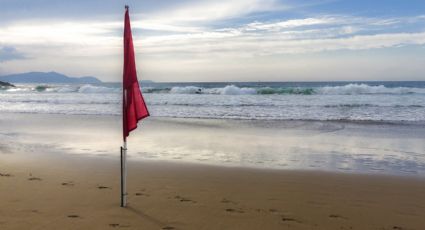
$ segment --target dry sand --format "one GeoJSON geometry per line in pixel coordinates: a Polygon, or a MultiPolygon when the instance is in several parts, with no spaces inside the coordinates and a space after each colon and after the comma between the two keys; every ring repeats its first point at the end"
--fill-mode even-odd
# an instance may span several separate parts
{"type": "Polygon", "coordinates": [[[424,178],[328,173],[314,171],[303,171],[267,170],[158,162],[129,161],[129,208],[119,208],[119,159],[108,159],[104,157],[90,157],[61,154],[38,154],[0,154],[0,229],[169,229],[419,229],[425,229],[425,182],[424,178]]]}

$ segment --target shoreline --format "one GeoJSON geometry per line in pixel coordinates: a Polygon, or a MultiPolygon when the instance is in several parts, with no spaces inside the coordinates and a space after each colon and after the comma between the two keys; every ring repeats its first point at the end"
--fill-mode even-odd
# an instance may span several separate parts
{"type": "MultiPolygon", "coordinates": [[[[379,178],[393,180],[425,181],[425,177],[421,175],[397,174],[388,174],[376,172],[333,171],[330,171],[318,169],[301,169],[279,168],[247,166],[229,165],[220,165],[203,162],[198,162],[178,161],[154,159],[146,159],[134,158],[127,156],[127,163],[130,165],[137,165],[142,166],[146,165],[155,166],[165,166],[168,168],[190,168],[205,169],[213,171],[221,171],[219,170],[231,171],[252,172],[276,174],[291,174],[320,175],[324,176],[329,175],[355,177],[369,177],[379,179],[379,178]]],[[[86,161],[96,165],[98,161],[108,166],[117,164],[119,167],[120,159],[119,152],[117,151],[116,156],[107,155],[73,154],[62,152],[52,152],[50,149],[43,153],[37,153],[37,156],[31,155],[34,153],[12,153],[0,154],[0,158],[4,163],[7,162],[15,164],[19,164],[25,162],[37,162],[43,165],[43,162],[58,163],[60,164],[67,160],[78,162],[84,162],[86,161]]]]}
{"type": "MultiPolygon", "coordinates": [[[[160,161],[194,163],[232,167],[239,167],[293,170],[322,171],[367,174],[383,174],[409,176],[425,176],[425,144],[423,140],[425,130],[422,126],[375,124],[357,124],[342,122],[282,121],[262,121],[162,118],[153,117],[143,121],[140,126],[129,138],[129,158],[144,161],[160,161]]],[[[9,151],[24,152],[30,149],[41,152],[52,151],[56,154],[63,153],[102,156],[118,156],[121,144],[121,120],[115,116],[77,115],[13,114],[0,113],[0,124],[3,128],[0,132],[0,153],[9,151]]]]}
{"type": "MultiPolygon", "coordinates": [[[[189,117],[167,116],[152,116],[148,119],[169,120],[203,120],[224,121],[247,122],[259,122],[282,123],[298,122],[323,123],[338,123],[356,125],[383,125],[406,126],[415,126],[417,125],[425,127],[425,120],[414,121],[406,120],[361,120],[339,119],[326,119],[322,120],[318,119],[277,119],[269,118],[271,119],[247,118],[233,118],[225,117],[227,118],[205,117],[189,117]]],[[[95,116],[104,117],[114,117],[116,118],[121,116],[121,114],[85,114],[53,113],[45,113],[23,112],[16,112],[2,111],[0,114],[10,114],[34,116],[63,116],[86,117],[91,117],[95,116]]]]}

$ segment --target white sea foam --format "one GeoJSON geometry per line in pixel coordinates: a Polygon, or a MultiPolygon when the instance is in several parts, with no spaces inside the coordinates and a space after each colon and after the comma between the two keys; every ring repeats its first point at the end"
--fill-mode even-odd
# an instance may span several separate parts
{"type": "Polygon", "coordinates": [[[251,88],[240,88],[236,86],[233,85],[229,85],[219,90],[220,94],[225,95],[244,95],[255,94],[257,93],[255,89],[251,88]]]}
{"type": "Polygon", "coordinates": [[[425,88],[419,88],[397,87],[391,88],[381,85],[375,86],[371,86],[364,84],[352,84],[354,83],[341,86],[328,86],[311,88],[305,87],[287,87],[283,88],[259,87],[258,88],[240,87],[231,84],[221,88],[204,88],[195,86],[173,87],[167,91],[166,89],[158,90],[151,88],[144,90],[147,93],[159,93],[182,94],[210,94],[233,95],[244,95],[267,94],[278,94],[285,95],[289,94],[304,95],[320,94],[329,95],[351,95],[374,94],[425,94],[425,88]]]}
{"type": "Polygon", "coordinates": [[[172,94],[200,94],[202,92],[202,88],[193,86],[188,86],[184,87],[173,87],[169,92],[172,94]]]}
{"type": "Polygon", "coordinates": [[[67,93],[74,92],[78,91],[78,87],[74,86],[63,86],[61,87],[56,88],[52,89],[51,87],[50,91],[62,93],[67,93]]]}
{"type": "Polygon", "coordinates": [[[348,84],[343,86],[327,86],[318,88],[314,91],[320,94],[346,95],[365,94],[410,94],[412,93],[425,94],[425,89],[421,88],[413,88],[401,87],[389,88],[382,85],[375,86],[371,86],[364,84],[348,84]]]}
{"type": "Polygon", "coordinates": [[[34,89],[27,87],[18,87],[14,88],[8,88],[4,91],[11,92],[26,92],[31,91],[34,89]]]}
{"type": "Polygon", "coordinates": [[[99,86],[88,85],[90,84],[86,85],[84,85],[79,88],[78,91],[80,93],[113,93],[118,92],[121,90],[118,88],[114,88],[99,86]]]}
{"type": "MultiPolygon", "coordinates": [[[[425,94],[425,88],[403,87],[386,87],[383,85],[372,86],[365,84],[352,83],[347,85],[337,86],[307,87],[239,87],[235,85],[229,85],[222,87],[206,88],[195,86],[177,86],[169,88],[144,87],[140,89],[146,94],[154,93],[157,94],[204,94],[227,95],[271,95],[275,94],[280,95],[349,95],[393,94],[399,95],[406,94],[425,94]]],[[[118,87],[112,87],[87,84],[82,86],[74,85],[38,85],[34,86],[24,85],[20,85],[15,88],[8,88],[2,91],[13,92],[29,91],[40,92],[49,92],[70,93],[74,92],[79,93],[118,93],[122,90],[118,87]]]]}
{"type": "Polygon", "coordinates": [[[257,93],[256,89],[252,88],[241,88],[234,85],[228,85],[222,88],[203,88],[194,86],[178,87],[173,87],[169,92],[169,93],[174,94],[211,94],[232,95],[247,95],[252,94],[250,95],[257,94],[257,93]]]}
{"type": "MultiPolygon", "coordinates": [[[[278,87],[272,84],[253,87],[240,87],[236,85],[210,84],[205,87],[191,86],[174,86],[167,83],[166,85],[146,86],[142,90],[152,116],[206,118],[227,119],[256,119],[273,120],[277,119],[342,120],[402,121],[415,121],[425,122],[425,88],[372,86],[364,84],[349,84],[341,86],[321,86],[309,87],[308,83],[301,87],[278,87]]],[[[118,115],[121,110],[121,84],[88,85],[76,85],[53,84],[51,85],[20,85],[16,88],[4,89],[0,90],[0,112],[47,113],[118,115]]]]}

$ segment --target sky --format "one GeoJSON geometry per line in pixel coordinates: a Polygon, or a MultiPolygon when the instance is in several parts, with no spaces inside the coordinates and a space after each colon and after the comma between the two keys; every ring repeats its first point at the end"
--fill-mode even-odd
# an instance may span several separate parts
{"type": "Polygon", "coordinates": [[[385,80],[425,80],[425,1],[421,0],[211,0],[130,0],[126,1],[116,0],[0,0],[0,75],[36,71],[55,71],[71,76],[94,76],[104,81],[119,82],[122,77],[123,50],[122,45],[124,5],[129,4],[139,79],[162,82],[249,81],[362,81],[385,80]]]}

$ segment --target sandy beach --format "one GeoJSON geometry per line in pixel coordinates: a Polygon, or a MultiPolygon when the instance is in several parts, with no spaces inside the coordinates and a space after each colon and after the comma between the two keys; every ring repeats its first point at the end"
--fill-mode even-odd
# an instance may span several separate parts
{"type": "MultiPolygon", "coordinates": [[[[353,170],[336,170],[322,166],[306,170],[302,168],[248,167],[243,165],[199,162],[190,162],[191,158],[170,160],[165,154],[162,158],[139,158],[135,155],[130,157],[128,184],[129,208],[119,208],[119,157],[112,145],[119,144],[120,140],[110,141],[120,133],[106,134],[120,124],[116,118],[51,115],[2,114],[1,120],[0,173],[0,229],[389,229],[425,229],[425,179],[421,173],[422,162],[410,166],[416,170],[416,174],[391,173],[393,169],[403,169],[401,162],[398,166],[384,168],[384,173],[360,173],[361,168],[350,166],[353,170]],[[96,130],[95,135],[86,132],[96,130]],[[62,126],[55,126],[59,122],[63,122],[62,126]],[[73,144],[80,148],[70,148],[73,144]]],[[[228,138],[221,130],[228,130],[229,123],[217,125],[212,122],[193,122],[151,119],[137,135],[148,138],[140,146],[133,144],[132,149],[144,148],[143,157],[158,149],[153,143],[160,142],[165,149],[184,152],[190,156],[190,152],[177,146],[187,145],[185,137],[189,136],[196,140],[210,132],[218,136],[216,141],[228,138]],[[165,141],[168,136],[174,134],[180,129],[180,140],[165,141]]],[[[363,126],[345,124],[335,135],[328,131],[336,124],[321,124],[322,138],[334,135],[347,140],[347,148],[354,139],[356,144],[370,145],[367,139],[380,140],[377,144],[390,143],[413,143],[404,150],[420,150],[423,145],[420,141],[420,129],[408,133],[409,128],[395,128],[367,126],[372,128],[366,138],[356,139],[363,126]],[[389,132],[379,135],[379,127],[386,130],[395,129],[396,134],[389,132]]],[[[273,130],[271,126],[263,129],[254,123],[249,126],[238,124],[246,130],[237,134],[232,132],[234,145],[222,144],[230,152],[250,138],[258,138],[258,144],[270,143],[263,138],[253,135],[253,129],[272,140],[276,134],[268,133],[263,130],[273,130]]],[[[318,131],[312,123],[307,126],[294,125],[290,127],[286,124],[287,131],[278,135],[287,135],[291,145],[300,145],[303,139],[316,140],[318,131]]],[[[189,147],[202,152],[204,148],[215,148],[198,142],[189,147]]],[[[314,150],[319,147],[328,152],[326,145],[316,142],[309,147],[314,150]]],[[[247,146],[252,149],[252,143],[247,146]]]]}
{"type": "Polygon", "coordinates": [[[40,156],[42,157],[21,159],[10,158],[6,161],[1,160],[0,215],[0,229],[199,229],[423,229],[425,225],[424,219],[425,207],[425,180],[418,178],[411,178],[333,173],[248,169],[207,166],[203,165],[151,162],[147,163],[129,162],[129,208],[119,208],[119,171],[117,161],[76,156],[40,156]]]}

